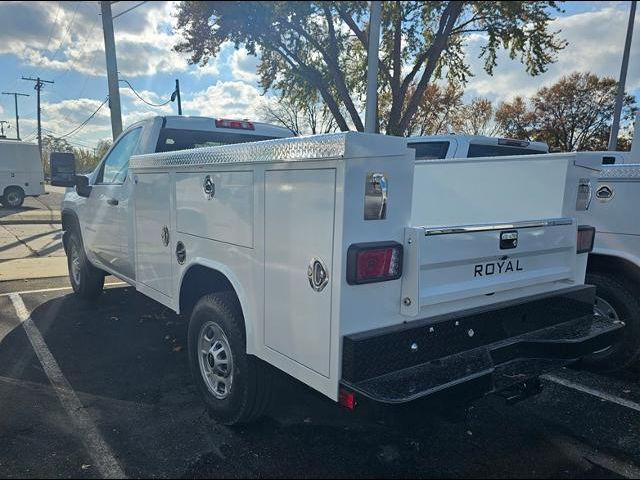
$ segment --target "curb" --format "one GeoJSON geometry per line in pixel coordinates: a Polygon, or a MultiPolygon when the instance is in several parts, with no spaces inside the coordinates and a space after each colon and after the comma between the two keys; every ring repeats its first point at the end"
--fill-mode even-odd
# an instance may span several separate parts
{"type": "Polygon", "coordinates": [[[47,225],[50,224],[60,224],[62,223],[60,219],[53,219],[51,220],[0,220],[0,225],[18,225],[39,224],[43,224],[47,225]]]}

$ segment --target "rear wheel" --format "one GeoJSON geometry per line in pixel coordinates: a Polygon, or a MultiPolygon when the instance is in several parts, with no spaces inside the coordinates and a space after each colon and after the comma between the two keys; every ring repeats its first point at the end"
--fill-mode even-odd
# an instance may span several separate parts
{"type": "Polygon", "coordinates": [[[624,369],[636,363],[640,357],[640,303],[634,292],[633,286],[628,284],[625,280],[610,273],[589,273],[585,282],[596,286],[596,302],[594,306],[594,314],[625,322],[625,326],[621,341],[606,349],[588,356],[583,360],[583,364],[592,370],[606,372],[624,369]]]}
{"type": "Polygon", "coordinates": [[[24,192],[21,188],[15,187],[9,187],[5,189],[4,194],[2,198],[2,202],[5,207],[12,208],[18,208],[22,206],[25,198],[24,192]]]}
{"type": "Polygon", "coordinates": [[[105,274],[103,271],[93,266],[86,257],[80,236],[76,230],[72,230],[69,234],[66,247],[67,253],[67,259],[70,282],[75,293],[81,297],[88,300],[94,300],[103,292],[105,274]]]}
{"type": "Polygon", "coordinates": [[[189,324],[188,337],[190,366],[194,380],[208,407],[211,416],[218,422],[228,425],[251,422],[261,416],[271,404],[273,385],[271,368],[259,359],[246,353],[246,340],[243,317],[238,299],[233,292],[220,292],[202,297],[193,310],[189,324]]]}

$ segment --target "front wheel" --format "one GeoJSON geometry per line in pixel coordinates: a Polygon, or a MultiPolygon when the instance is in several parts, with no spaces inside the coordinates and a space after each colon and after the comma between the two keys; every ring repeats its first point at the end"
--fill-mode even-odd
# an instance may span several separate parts
{"type": "Polygon", "coordinates": [[[613,320],[618,320],[625,323],[622,338],[618,343],[606,349],[586,357],[583,361],[584,365],[595,371],[610,372],[623,369],[632,366],[640,357],[640,303],[634,293],[633,286],[622,278],[607,272],[589,273],[585,282],[596,286],[596,302],[594,308],[594,313],[599,316],[605,316],[613,320]]]}
{"type": "Polygon", "coordinates": [[[190,366],[193,378],[208,407],[210,415],[218,422],[227,425],[251,422],[261,416],[271,403],[273,387],[271,368],[259,359],[246,353],[246,340],[243,317],[239,301],[233,292],[219,292],[204,296],[198,302],[193,310],[189,323],[188,338],[190,366]]]}
{"type": "Polygon", "coordinates": [[[84,299],[94,300],[103,292],[105,273],[99,269],[93,266],[86,257],[83,247],[81,239],[77,231],[73,230],[69,234],[67,242],[67,259],[70,282],[74,292],[84,299]]]}

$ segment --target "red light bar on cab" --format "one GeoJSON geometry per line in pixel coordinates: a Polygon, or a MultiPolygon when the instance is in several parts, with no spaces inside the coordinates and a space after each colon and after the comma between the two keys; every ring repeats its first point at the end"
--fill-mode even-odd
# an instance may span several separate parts
{"type": "Polygon", "coordinates": [[[393,280],[400,278],[402,274],[402,265],[403,249],[402,245],[396,242],[374,242],[368,243],[353,244],[349,248],[347,254],[347,283],[351,285],[363,284],[393,280]]]}
{"type": "Polygon", "coordinates": [[[215,126],[218,128],[225,128],[245,130],[255,130],[253,123],[245,120],[241,121],[240,120],[220,119],[215,119],[215,126]]]}

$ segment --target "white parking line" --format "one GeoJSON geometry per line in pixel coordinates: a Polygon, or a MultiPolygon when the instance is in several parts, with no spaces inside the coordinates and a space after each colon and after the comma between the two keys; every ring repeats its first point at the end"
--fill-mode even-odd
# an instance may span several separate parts
{"type": "Polygon", "coordinates": [[[28,310],[19,294],[13,292],[9,296],[34,350],[60,402],[82,436],[86,448],[101,476],[107,478],[124,478],[124,472],[115,458],[110,448],[100,434],[97,428],[72,388],[46,344],[39,330],[31,318],[28,310]]]}
{"type": "MultiPolygon", "coordinates": [[[[21,295],[25,294],[54,292],[59,291],[70,290],[73,288],[69,286],[70,287],[60,287],[30,290],[15,292],[6,293],[0,294],[0,297],[9,296],[16,294],[21,295]]],[[[113,282],[104,284],[105,287],[127,285],[126,282],[113,282]]]]}
{"type": "Polygon", "coordinates": [[[541,378],[552,382],[596,397],[621,406],[640,412],[640,404],[635,402],[606,393],[596,389],[567,380],[558,377],[554,375],[542,375],[541,378]]]}

